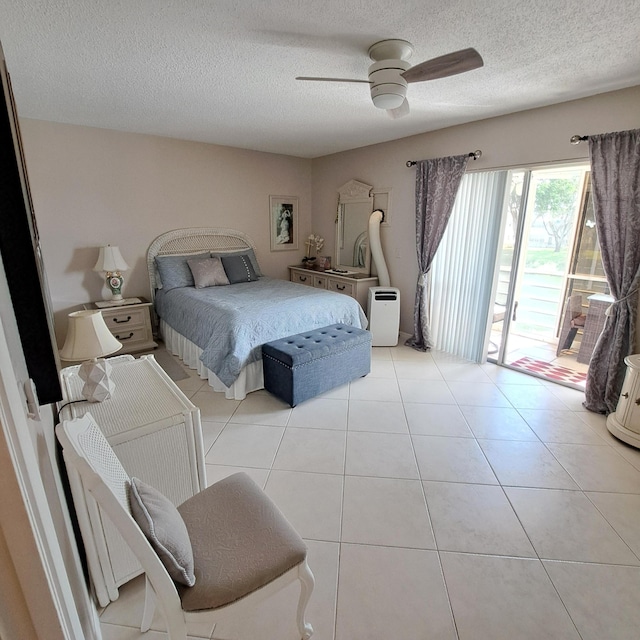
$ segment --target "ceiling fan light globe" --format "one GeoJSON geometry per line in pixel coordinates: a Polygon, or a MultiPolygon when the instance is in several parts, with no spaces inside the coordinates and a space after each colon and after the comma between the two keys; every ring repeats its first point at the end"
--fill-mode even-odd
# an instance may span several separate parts
{"type": "Polygon", "coordinates": [[[385,85],[376,88],[382,91],[374,95],[372,90],[372,101],[377,108],[385,110],[395,109],[401,106],[405,99],[406,93],[406,89],[398,85],[385,85]],[[391,91],[385,91],[385,87],[391,88],[391,91]]]}

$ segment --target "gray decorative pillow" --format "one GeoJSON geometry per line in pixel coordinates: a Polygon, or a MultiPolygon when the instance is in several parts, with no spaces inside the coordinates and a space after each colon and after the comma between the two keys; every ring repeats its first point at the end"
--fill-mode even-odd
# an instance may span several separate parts
{"type": "Polygon", "coordinates": [[[214,257],[213,258],[193,259],[188,260],[187,262],[192,273],[196,288],[204,288],[214,286],[226,285],[230,284],[220,258],[214,257]]]}
{"type": "Polygon", "coordinates": [[[240,255],[244,255],[248,256],[250,260],[254,270],[257,277],[262,277],[263,275],[253,249],[248,249],[232,252],[225,253],[223,252],[211,252],[212,257],[228,257],[240,255]]]}
{"type": "Polygon", "coordinates": [[[161,283],[160,287],[166,291],[180,287],[194,287],[194,281],[192,273],[187,262],[188,260],[193,259],[210,258],[210,253],[200,253],[202,254],[156,256],[155,261],[156,267],[160,277],[161,283]]]}
{"type": "Polygon", "coordinates": [[[129,499],[132,515],[160,558],[173,580],[187,586],[193,586],[195,582],[193,553],[190,538],[185,524],[180,514],[174,505],[161,493],[153,487],[132,476],[129,495],[129,499]]]}
{"type": "Polygon", "coordinates": [[[258,277],[247,254],[242,255],[230,256],[223,256],[221,259],[228,279],[231,284],[243,282],[249,282],[258,280],[258,277]]]}

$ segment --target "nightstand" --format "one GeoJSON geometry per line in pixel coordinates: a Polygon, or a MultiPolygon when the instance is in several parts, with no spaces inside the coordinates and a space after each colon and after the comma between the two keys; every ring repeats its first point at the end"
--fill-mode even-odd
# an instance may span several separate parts
{"type": "Polygon", "coordinates": [[[84,305],[84,309],[89,310],[99,309],[109,329],[116,339],[124,345],[118,354],[146,351],[156,348],[157,344],[153,339],[150,310],[152,303],[144,298],[132,298],[132,304],[117,304],[106,301],[91,302],[84,305]]]}

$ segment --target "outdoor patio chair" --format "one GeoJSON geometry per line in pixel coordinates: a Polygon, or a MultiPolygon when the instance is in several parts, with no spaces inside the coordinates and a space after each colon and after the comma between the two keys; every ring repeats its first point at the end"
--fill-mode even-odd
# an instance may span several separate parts
{"type": "Polygon", "coordinates": [[[558,342],[556,355],[560,355],[562,351],[570,350],[579,329],[585,327],[586,316],[583,312],[582,305],[582,295],[578,294],[572,294],[566,301],[564,318],[558,342]]]}
{"type": "MultiPolygon", "coordinates": [[[[496,302],[494,304],[494,309],[492,319],[492,325],[504,321],[505,316],[506,312],[506,305],[496,302]]],[[[489,345],[488,354],[492,354],[497,353],[499,349],[498,345],[494,342],[490,340],[489,345]]],[[[517,310],[518,304],[518,300],[514,304],[512,319],[514,322],[516,319],[517,310]]]]}

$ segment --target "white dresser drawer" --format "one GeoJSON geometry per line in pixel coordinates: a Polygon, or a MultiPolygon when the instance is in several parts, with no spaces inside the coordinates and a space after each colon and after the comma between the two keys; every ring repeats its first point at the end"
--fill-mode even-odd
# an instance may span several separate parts
{"type": "Polygon", "coordinates": [[[355,298],[364,310],[367,305],[367,300],[369,287],[377,286],[378,282],[378,278],[374,276],[364,276],[363,274],[339,275],[331,274],[326,272],[307,269],[301,266],[290,266],[290,281],[321,289],[325,289],[355,298]]]}
{"type": "Polygon", "coordinates": [[[290,277],[292,282],[294,282],[310,286],[313,286],[313,273],[303,273],[296,271],[292,271],[290,277]]]}
{"type": "Polygon", "coordinates": [[[326,289],[327,287],[328,277],[323,275],[314,275],[313,278],[313,286],[317,288],[319,288],[326,289]]]}
{"type": "Polygon", "coordinates": [[[354,285],[351,283],[329,278],[327,282],[327,288],[328,290],[344,294],[349,296],[354,297],[354,285]]]}

